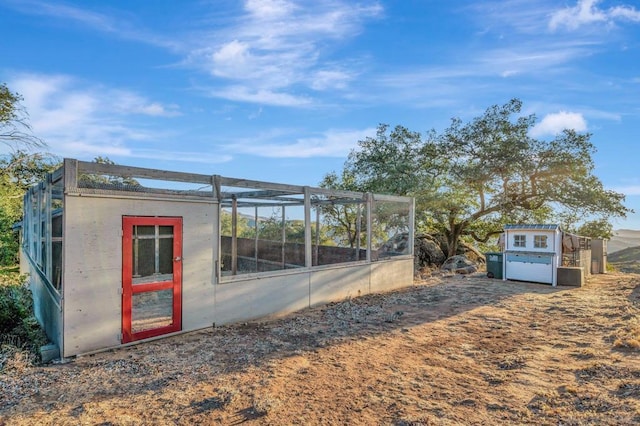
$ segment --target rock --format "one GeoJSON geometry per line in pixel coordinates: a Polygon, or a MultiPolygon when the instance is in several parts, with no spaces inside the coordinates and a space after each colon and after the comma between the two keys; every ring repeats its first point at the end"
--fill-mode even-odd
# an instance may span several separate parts
{"type": "Polygon", "coordinates": [[[445,261],[446,257],[439,244],[434,238],[429,235],[418,235],[415,239],[414,247],[415,261],[415,266],[416,270],[421,270],[426,267],[439,266],[445,261]]]}
{"type": "Polygon", "coordinates": [[[385,242],[378,250],[378,255],[380,258],[398,255],[407,254],[408,252],[408,243],[409,237],[408,233],[400,233],[395,235],[390,239],[385,242]]]}
{"type": "Polygon", "coordinates": [[[462,255],[457,255],[449,258],[444,262],[441,268],[442,270],[447,271],[454,273],[465,274],[469,274],[474,273],[478,271],[478,266],[472,261],[462,255]]]}

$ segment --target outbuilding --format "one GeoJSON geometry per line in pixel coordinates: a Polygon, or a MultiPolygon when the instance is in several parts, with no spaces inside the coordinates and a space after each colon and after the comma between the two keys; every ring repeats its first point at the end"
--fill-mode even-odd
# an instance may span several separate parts
{"type": "Polygon", "coordinates": [[[504,271],[503,276],[505,280],[509,279],[536,282],[557,285],[557,269],[562,263],[562,232],[558,225],[544,224],[521,224],[517,225],[504,225],[504,271]]]}
{"type": "Polygon", "coordinates": [[[105,164],[65,159],[62,166],[25,194],[21,241],[21,271],[28,274],[36,315],[62,357],[84,354],[193,330],[291,312],[318,304],[413,285],[414,202],[412,198],[290,185],[208,175],[105,164]]]}
{"type": "Polygon", "coordinates": [[[503,279],[526,281],[555,285],[582,286],[586,279],[592,272],[592,261],[591,238],[563,232],[557,224],[510,224],[505,226],[499,242],[503,250],[503,279]]]}

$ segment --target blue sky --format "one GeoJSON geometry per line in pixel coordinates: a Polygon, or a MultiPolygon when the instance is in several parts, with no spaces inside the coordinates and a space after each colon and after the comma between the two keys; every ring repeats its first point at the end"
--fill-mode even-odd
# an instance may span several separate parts
{"type": "Polygon", "coordinates": [[[416,132],[445,129],[453,116],[468,120],[495,104],[503,104],[515,96],[524,102],[524,112],[539,117],[533,136],[548,139],[565,127],[590,132],[597,148],[595,173],[606,187],[626,194],[628,206],[638,211],[614,227],[640,229],[640,6],[636,0],[460,0],[452,1],[430,0],[313,0],[73,1],[0,0],[0,79],[23,96],[35,134],[46,141],[52,154],[86,160],[105,155],[120,164],[316,186],[328,171],[340,171],[350,150],[364,137],[374,135],[377,124],[403,125],[416,132]]]}

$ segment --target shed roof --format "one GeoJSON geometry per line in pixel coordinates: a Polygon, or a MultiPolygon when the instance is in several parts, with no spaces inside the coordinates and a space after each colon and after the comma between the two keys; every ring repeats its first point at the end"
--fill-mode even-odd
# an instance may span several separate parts
{"type": "Polygon", "coordinates": [[[504,230],[510,230],[514,229],[523,230],[559,230],[560,226],[556,224],[508,224],[504,226],[504,230]]]}

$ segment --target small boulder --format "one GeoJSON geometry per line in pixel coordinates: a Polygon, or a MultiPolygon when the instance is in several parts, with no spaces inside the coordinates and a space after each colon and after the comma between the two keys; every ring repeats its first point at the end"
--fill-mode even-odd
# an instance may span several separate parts
{"type": "Polygon", "coordinates": [[[478,271],[478,267],[475,263],[464,256],[460,255],[456,255],[449,258],[445,261],[441,268],[443,271],[447,271],[452,273],[465,274],[469,274],[474,273],[478,271]]]}

